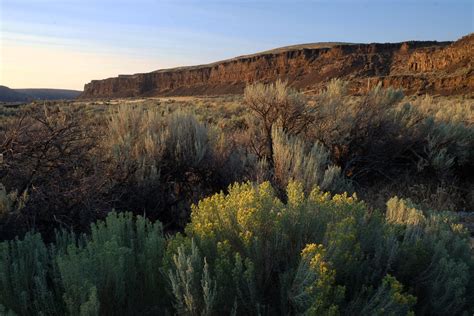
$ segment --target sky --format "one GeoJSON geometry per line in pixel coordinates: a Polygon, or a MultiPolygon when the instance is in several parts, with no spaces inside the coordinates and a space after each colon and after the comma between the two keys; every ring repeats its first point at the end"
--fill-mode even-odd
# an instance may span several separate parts
{"type": "Polygon", "coordinates": [[[455,40],[474,31],[474,0],[293,0],[218,1],[196,0],[0,0],[0,84],[15,88],[58,88],[82,90],[85,83],[92,80],[179,66],[201,64],[288,45],[305,43],[334,41],[363,43],[378,42],[397,42],[409,40],[455,40]]]}

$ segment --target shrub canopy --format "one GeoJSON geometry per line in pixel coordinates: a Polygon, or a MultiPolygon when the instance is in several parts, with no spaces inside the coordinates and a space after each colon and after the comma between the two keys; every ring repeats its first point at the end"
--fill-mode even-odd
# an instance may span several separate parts
{"type": "Polygon", "coordinates": [[[204,199],[193,207],[191,220],[184,233],[165,238],[160,224],[129,214],[110,213],[105,221],[92,225],[90,234],[78,236],[65,232],[57,234],[56,244],[46,245],[39,235],[28,235],[23,239],[0,243],[0,288],[0,303],[4,309],[23,315],[42,313],[50,315],[69,313],[73,315],[178,313],[191,315],[248,314],[373,315],[438,314],[472,312],[472,295],[474,264],[466,232],[451,215],[420,210],[409,201],[393,198],[388,202],[386,215],[377,211],[369,212],[365,203],[348,194],[332,195],[316,188],[306,195],[302,183],[290,182],[287,187],[285,203],[279,198],[269,182],[257,185],[251,183],[235,184],[229,187],[228,194],[220,193],[204,199]]]}

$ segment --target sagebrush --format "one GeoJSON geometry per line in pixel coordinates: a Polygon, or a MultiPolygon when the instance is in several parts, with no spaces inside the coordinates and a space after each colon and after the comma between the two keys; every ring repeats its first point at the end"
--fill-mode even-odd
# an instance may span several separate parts
{"type": "Polygon", "coordinates": [[[0,292],[0,303],[6,309],[22,315],[42,313],[53,315],[66,313],[74,315],[175,313],[192,315],[247,314],[274,314],[355,315],[380,314],[407,315],[413,312],[421,315],[472,312],[472,295],[474,263],[470,250],[467,232],[451,215],[419,210],[409,201],[393,198],[387,204],[386,216],[381,212],[368,212],[366,205],[355,196],[328,194],[316,188],[306,195],[302,183],[290,182],[286,190],[287,202],[282,202],[270,184],[266,182],[259,185],[248,183],[231,185],[228,194],[220,193],[204,199],[193,207],[191,221],[183,234],[165,237],[160,224],[129,214],[110,213],[105,221],[92,225],[90,234],[78,236],[65,232],[58,233],[54,244],[46,245],[38,234],[0,244],[0,287],[9,290],[0,292]]]}

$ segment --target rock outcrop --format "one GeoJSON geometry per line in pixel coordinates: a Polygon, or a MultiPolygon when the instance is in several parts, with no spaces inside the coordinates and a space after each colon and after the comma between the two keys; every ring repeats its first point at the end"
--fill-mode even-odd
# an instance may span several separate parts
{"type": "Polygon", "coordinates": [[[350,82],[353,94],[361,93],[379,82],[386,86],[402,87],[407,94],[419,94],[426,93],[447,95],[454,94],[472,94],[474,90],[474,34],[470,34],[455,42],[412,41],[401,43],[369,44],[328,44],[322,45],[310,44],[282,48],[253,55],[243,56],[206,65],[194,66],[160,70],[148,73],[125,75],[102,80],[95,80],[85,85],[81,98],[100,98],[183,95],[210,95],[242,93],[246,84],[257,81],[268,82],[278,79],[287,80],[294,87],[309,93],[318,91],[332,78],[341,78],[350,82]]]}

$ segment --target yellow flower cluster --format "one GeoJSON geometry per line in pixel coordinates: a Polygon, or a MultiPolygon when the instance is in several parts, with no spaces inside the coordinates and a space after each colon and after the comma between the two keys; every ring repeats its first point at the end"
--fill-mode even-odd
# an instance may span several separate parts
{"type": "Polygon", "coordinates": [[[318,244],[310,243],[312,244],[307,244],[301,253],[301,257],[306,260],[309,260],[310,267],[321,276],[327,274],[329,271],[329,265],[325,262],[324,257],[326,253],[323,244],[318,244]]]}
{"type": "Polygon", "coordinates": [[[291,206],[295,207],[299,206],[304,203],[305,199],[304,188],[302,183],[292,181],[288,184],[287,189],[288,204],[291,206]]]}
{"type": "Polygon", "coordinates": [[[319,187],[315,187],[311,192],[309,197],[311,201],[315,202],[316,203],[324,203],[330,201],[331,197],[331,194],[328,192],[322,192],[319,187]]]}
{"type": "Polygon", "coordinates": [[[346,204],[355,204],[358,200],[356,195],[354,192],[350,197],[347,193],[347,192],[342,193],[344,194],[337,194],[333,196],[332,200],[335,204],[339,205],[346,204]]]}
{"type": "Polygon", "coordinates": [[[235,184],[229,187],[229,194],[225,195],[221,193],[205,199],[200,202],[197,206],[192,207],[191,223],[188,227],[188,232],[204,237],[205,236],[209,237],[218,234],[225,235],[234,234],[234,237],[248,243],[260,233],[272,228],[276,219],[280,216],[283,205],[277,198],[273,189],[269,182],[265,182],[259,185],[254,185],[248,182],[241,184],[235,184]]]}

